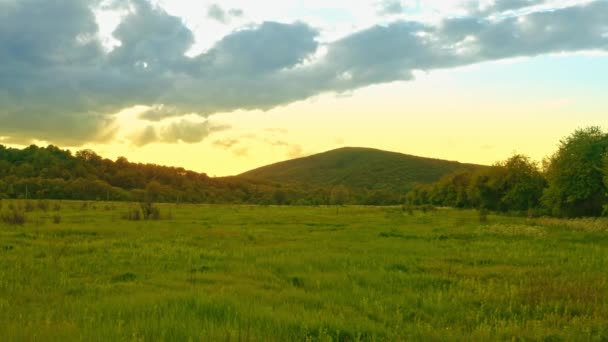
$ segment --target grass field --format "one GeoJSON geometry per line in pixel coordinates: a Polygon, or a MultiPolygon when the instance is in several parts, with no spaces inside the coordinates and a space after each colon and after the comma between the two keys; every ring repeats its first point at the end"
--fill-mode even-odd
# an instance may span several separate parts
{"type": "Polygon", "coordinates": [[[0,222],[0,334],[2,341],[218,341],[272,341],[305,340],[339,341],[462,340],[565,340],[608,341],[608,221],[596,220],[563,221],[552,219],[531,219],[490,216],[487,223],[480,223],[474,211],[441,210],[410,215],[399,208],[352,207],[285,207],[162,205],[162,214],[171,213],[172,218],[159,221],[128,221],[120,218],[127,210],[127,204],[62,202],[60,211],[30,211],[25,226],[10,226],[0,222]]]}

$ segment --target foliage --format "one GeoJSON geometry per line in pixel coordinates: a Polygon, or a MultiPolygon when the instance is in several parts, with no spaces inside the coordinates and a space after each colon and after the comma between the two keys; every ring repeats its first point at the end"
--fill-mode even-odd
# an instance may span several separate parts
{"type": "Polygon", "coordinates": [[[275,203],[274,192],[279,188],[284,194],[282,201],[287,204],[303,200],[310,203],[327,204],[326,197],[327,190],[312,187],[302,188],[291,187],[266,181],[245,179],[236,177],[212,178],[203,173],[198,173],[181,168],[167,167],[151,164],[130,163],[125,157],[120,157],[115,161],[104,159],[91,150],[78,151],[74,156],[70,151],[60,149],[52,145],[43,148],[33,145],[21,150],[0,146],[0,198],[6,197],[15,199],[22,198],[46,199],[87,200],[142,201],[147,192],[153,191],[154,202],[252,203],[275,203]]]}
{"type": "Polygon", "coordinates": [[[397,153],[365,148],[342,148],[306,157],[282,162],[262,167],[242,174],[240,178],[270,181],[290,185],[329,189],[339,185],[349,189],[351,194],[349,202],[367,204],[400,204],[403,194],[410,190],[417,183],[429,183],[437,180],[443,176],[459,170],[478,169],[482,166],[413,156],[397,153]]]}
{"type": "Polygon", "coordinates": [[[26,214],[22,206],[15,206],[0,213],[0,220],[6,224],[11,225],[24,225],[26,222],[26,214]]]}
{"type": "Polygon", "coordinates": [[[510,158],[491,167],[469,171],[461,171],[442,177],[438,182],[431,184],[417,185],[411,192],[406,195],[406,202],[415,205],[430,204],[434,205],[461,208],[481,208],[488,210],[523,213],[539,206],[541,197],[546,183],[538,165],[523,155],[515,155],[510,158]]]}
{"type": "Polygon", "coordinates": [[[548,187],[544,194],[543,201],[553,215],[569,217],[592,216],[599,216],[603,210],[603,205],[607,203],[607,189],[605,176],[607,177],[605,161],[608,150],[608,134],[604,133],[599,127],[588,127],[590,128],[576,130],[573,134],[561,141],[558,151],[549,159],[546,172],[548,187]]]}
{"type": "Polygon", "coordinates": [[[349,189],[347,187],[340,185],[336,186],[335,186],[331,189],[330,196],[330,204],[340,206],[345,204],[348,203],[350,195],[349,189]]]}
{"type": "MultiPolygon", "coordinates": [[[[225,203],[247,203],[293,205],[329,205],[331,187],[315,182],[305,184],[306,178],[299,182],[284,182],[280,179],[255,179],[247,176],[211,178],[204,174],[173,167],[167,167],[151,164],[130,163],[124,156],[112,161],[101,157],[91,150],[78,151],[74,154],[51,145],[43,148],[32,145],[22,150],[0,146],[0,197],[45,199],[86,200],[143,201],[147,191],[154,190],[154,202],[225,203]]],[[[341,172],[346,172],[361,180],[382,180],[382,184],[376,184],[377,188],[345,186],[351,194],[348,202],[376,205],[399,204],[404,190],[377,176],[377,171],[366,170],[360,177],[355,165],[349,165],[346,159],[340,163],[344,168],[341,172]]],[[[419,168],[431,165],[429,175],[441,174],[464,164],[452,163],[431,160],[425,164],[414,158],[404,177],[410,181],[428,173],[420,172],[419,168]],[[443,169],[444,162],[447,167],[443,169]]],[[[375,154],[381,155],[385,152],[375,151],[364,158],[374,162],[375,154]]],[[[394,167],[392,164],[380,163],[375,168],[394,167]]]]}

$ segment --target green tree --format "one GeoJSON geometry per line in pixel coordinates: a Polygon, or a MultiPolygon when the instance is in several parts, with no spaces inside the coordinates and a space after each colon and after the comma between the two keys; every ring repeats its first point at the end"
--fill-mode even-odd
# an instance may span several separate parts
{"type": "Polygon", "coordinates": [[[543,202],[553,215],[570,217],[591,216],[599,216],[602,212],[607,199],[607,185],[605,179],[605,157],[608,150],[608,134],[604,133],[599,127],[591,127],[577,130],[573,134],[561,141],[558,151],[547,161],[546,174],[548,186],[543,195],[543,202]]]}
{"type": "Polygon", "coordinates": [[[340,212],[339,211],[339,207],[344,205],[345,204],[349,201],[350,193],[349,189],[342,185],[338,185],[333,187],[330,193],[330,202],[331,204],[336,206],[336,213],[340,212]]]}
{"type": "Polygon", "coordinates": [[[491,167],[477,170],[471,177],[468,193],[472,206],[478,208],[503,211],[504,209],[501,199],[504,193],[506,176],[506,168],[496,165],[491,167]]]}
{"type": "Polygon", "coordinates": [[[540,205],[540,200],[546,185],[546,181],[537,164],[524,155],[518,154],[499,164],[505,169],[504,189],[501,197],[502,207],[510,211],[524,211],[529,209],[536,208],[540,205]]]}

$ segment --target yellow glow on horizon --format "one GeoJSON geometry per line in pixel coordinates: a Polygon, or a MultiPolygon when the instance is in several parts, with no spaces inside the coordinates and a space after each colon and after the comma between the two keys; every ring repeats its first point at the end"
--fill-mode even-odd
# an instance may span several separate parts
{"type": "Polygon", "coordinates": [[[401,82],[364,88],[347,95],[326,94],[268,111],[242,111],[214,115],[208,118],[190,114],[184,118],[197,122],[209,121],[231,126],[229,130],[214,132],[199,143],[153,143],[139,147],[132,142],[133,135],[149,125],[160,128],[185,117],[168,118],[158,122],[150,122],[139,118],[149,107],[141,106],[125,109],[115,115],[118,132],[110,143],[92,144],[70,149],[74,151],[87,147],[112,160],[124,155],[131,161],[182,167],[215,176],[234,175],[263,165],[346,146],[368,147],[427,157],[483,164],[490,164],[507,158],[514,153],[523,153],[539,161],[555,151],[560,139],[568,135],[577,128],[592,125],[605,125],[601,111],[608,106],[608,100],[590,101],[574,96],[553,95],[554,90],[527,94],[527,89],[514,89],[495,83],[484,87],[462,84],[469,75],[483,73],[480,68],[464,68],[458,71],[440,71],[427,74],[419,73],[415,82],[401,82]],[[582,121],[583,114],[588,118],[599,118],[582,121]]]}

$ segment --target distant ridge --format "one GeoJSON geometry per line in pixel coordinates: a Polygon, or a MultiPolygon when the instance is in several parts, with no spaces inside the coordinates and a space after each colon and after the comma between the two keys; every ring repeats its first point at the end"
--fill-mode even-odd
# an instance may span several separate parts
{"type": "Polygon", "coordinates": [[[387,189],[404,193],[410,189],[417,183],[431,183],[446,175],[459,170],[468,170],[483,167],[482,165],[471,164],[421,157],[369,148],[351,147],[345,147],[301,158],[280,162],[262,167],[243,173],[237,177],[290,184],[317,187],[328,187],[338,185],[343,185],[348,187],[373,190],[378,189],[387,189]]]}

